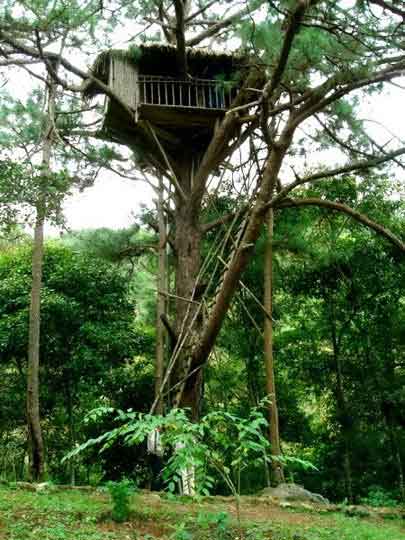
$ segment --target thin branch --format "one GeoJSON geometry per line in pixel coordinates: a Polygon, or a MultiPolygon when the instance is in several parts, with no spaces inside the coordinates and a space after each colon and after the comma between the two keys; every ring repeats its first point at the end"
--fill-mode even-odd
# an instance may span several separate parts
{"type": "Polygon", "coordinates": [[[261,6],[263,2],[262,1],[253,7],[248,6],[228,17],[223,19],[217,23],[186,42],[187,46],[191,47],[196,45],[208,38],[214,36],[224,29],[228,27],[233,25],[237,20],[257,10],[261,6]]]}
{"type": "Polygon", "coordinates": [[[45,88],[48,84],[47,79],[36,73],[27,67],[27,65],[23,64],[22,63],[19,67],[25,71],[31,76],[36,79],[41,81],[45,86],[45,88]]]}
{"type": "Polygon", "coordinates": [[[158,147],[167,166],[171,173],[171,177],[168,178],[173,182],[176,189],[182,198],[183,202],[187,202],[187,198],[177,178],[168,158],[166,153],[163,148],[152,126],[149,121],[145,121],[146,124],[152,135],[152,136],[158,147]]]}
{"type": "Polygon", "coordinates": [[[224,215],[219,218],[207,223],[201,225],[200,228],[201,232],[204,234],[210,231],[220,225],[226,224],[230,221],[232,221],[236,214],[237,213],[233,212],[224,215]]]}
{"type": "Polygon", "coordinates": [[[161,313],[160,318],[168,334],[170,341],[171,346],[171,350],[174,350],[176,346],[178,338],[167,317],[166,314],[162,314],[161,313]]]}
{"type": "Polygon", "coordinates": [[[325,82],[305,94],[304,99],[300,99],[304,102],[294,115],[294,124],[297,126],[312,115],[323,110],[334,102],[356,90],[366,87],[370,87],[374,84],[381,82],[390,82],[393,78],[402,77],[405,73],[405,60],[402,56],[400,61],[395,64],[375,72],[375,68],[382,63],[380,62],[375,63],[374,66],[370,66],[370,73],[373,73],[368,77],[364,77],[364,72],[362,67],[357,72],[353,70],[347,71],[344,77],[340,71],[325,82]],[[332,90],[332,94],[328,95],[332,90]]]}
{"type": "Polygon", "coordinates": [[[1,61],[0,62],[0,67],[15,66],[20,67],[22,66],[36,64],[41,63],[41,60],[35,60],[15,58],[16,59],[12,59],[1,61]]]}
{"type": "MultiPolygon", "coordinates": [[[[239,147],[245,134],[240,135],[240,128],[239,117],[237,113],[233,112],[225,115],[222,121],[216,128],[195,175],[193,188],[191,196],[191,204],[193,208],[198,208],[205,191],[207,178],[218,165],[229,155],[234,151],[234,147],[230,143],[235,138],[239,147]]],[[[231,106],[236,107],[245,103],[250,99],[250,89],[255,86],[262,86],[264,81],[264,72],[253,67],[246,78],[243,87],[241,88],[231,106]]],[[[255,125],[251,124],[250,129],[254,129],[255,125]]],[[[244,132],[249,134],[249,128],[244,132]]]]}
{"type": "Polygon", "coordinates": [[[166,291],[158,290],[158,294],[167,297],[179,299],[185,302],[192,304],[200,305],[202,303],[195,300],[186,298],[184,297],[173,294],[166,291]]]}
{"type": "Polygon", "coordinates": [[[397,247],[403,252],[405,252],[405,243],[398,237],[388,229],[376,222],[372,220],[367,216],[350,207],[345,204],[325,199],[315,198],[308,198],[304,199],[286,199],[276,206],[275,209],[279,209],[292,207],[295,208],[307,206],[314,206],[326,208],[345,213],[355,220],[373,230],[397,247]]]}
{"type": "Polygon", "coordinates": [[[369,0],[367,1],[371,4],[377,5],[381,7],[385,10],[387,10],[394,14],[398,15],[398,16],[402,17],[403,21],[405,21],[405,10],[403,7],[402,9],[392,4],[390,4],[384,0],[369,0]]]}
{"type": "Polygon", "coordinates": [[[315,4],[318,0],[308,0],[310,1],[300,0],[298,2],[295,10],[290,17],[290,20],[285,35],[279,59],[270,80],[266,85],[263,91],[263,105],[271,98],[274,91],[278,86],[281,80],[286,67],[294,39],[299,30],[301,22],[304,16],[306,11],[310,6],[315,4]]]}
{"type": "Polygon", "coordinates": [[[298,179],[285,187],[266,205],[266,208],[272,207],[277,205],[292,191],[297,187],[304,184],[322,180],[328,178],[334,178],[337,176],[355,171],[364,171],[382,164],[397,157],[405,154],[405,147],[372,159],[361,160],[345,166],[333,169],[323,171],[298,179]]]}
{"type": "Polygon", "coordinates": [[[185,22],[188,23],[203,13],[213,5],[217,3],[217,0],[211,0],[211,2],[209,2],[204,6],[195,12],[193,13],[185,19],[185,22]]]}
{"type": "MultiPolygon", "coordinates": [[[[79,86],[73,86],[62,80],[59,76],[54,73],[51,75],[56,76],[56,82],[66,89],[76,92],[82,92],[86,86],[90,82],[96,85],[99,90],[115,101],[123,108],[130,118],[134,118],[134,113],[130,107],[107,85],[90,73],[82,70],[76,67],[63,57],[56,53],[43,51],[42,54],[43,58],[52,61],[60,62],[60,63],[66,70],[82,79],[83,80],[83,84],[79,86]]],[[[0,39],[7,43],[17,51],[37,59],[41,59],[41,53],[36,49],[21,43],[12,36],[0,29],[0,39]]]]}
{"type": "Polygon", "coordinates": [[[191,204],[194,208],[198,208],[204,194],[206,185],[207,178],[212,172],[225,158],[228,154],[229,150],[229,142],[234,137],[236,128],[238,124],[238,117],[236,113],[232,113],[225,116],[222,122],[215,130],[214,135],[205,152],[194,178],[194,184],[191,197],[191,204]]]}
{"type": "Polygon", "coordinates": [[[352,154],[356,154],[361,155],[369,159],[372,158],[372,155],[351,146],[347,143],[338,137],[319,117],[319,115],[315,114],[315,118],[320,125],[331,140],[352,154]]]}
{"type": "Polygon", "coordinates": [[[142,244],[136,245],[126,247],[119,251],[118,256],[122,258],[131,257],[138,257],[143,255],[149,250],[158,250],[159,248],[158,244],[142,244]]]}
{"type": "Polygon", "coordinates": [[[242,296],[239,292],[235,296],[238,300],[242,308],[243,309],[255,328],[260,336],[263,334],[261,329],[246,305],[242,296]]]}
{"type": "MultiPolygon", "coordinates": [[[[267,318],[273,321],[275,321],[274,320],[271,315],[266,309],[262,303],[246,284],[245,284],[240,278],[239,283],[244,290],[250,295],[260,308],[263,312],[266,317],[267,318]]],[[[229,267],[229,265],[222,257],[218,256],[218,258],[227,270],[229,267]]]]}

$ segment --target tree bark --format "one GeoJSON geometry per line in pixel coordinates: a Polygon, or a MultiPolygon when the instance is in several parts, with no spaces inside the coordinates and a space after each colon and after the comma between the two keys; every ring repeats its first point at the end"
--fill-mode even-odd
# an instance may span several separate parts
{"type": "Polygon", "coordinates": [[[334,307],[332,306],[331,324],[332,336],[333,358],[336,377],[336,384],[334,390],[335,397],[337,406],[338,416],[342,434],[343,450],[343,469],[345,484],[345,491],[348,502],[353,503],[352,475],[351,456],[351,445],[352,427],[353,421],[348,409],[345,393],[339,344],[336,329],[336,321],[334,311],[334,307]]]}
{"type": "Polygon", "coordinates": [[[272,150],[264,171],[261,186],[256,201],[253,206],[240,246],[236,249],[224,276],[222,287],[216,298],[207,323],[204,327],[199,341],[195,346],[192,353],[191,371],[195,372],[206,363],[213,347],[242,274],[253,254],[253,248],[260,234],[268,208],[267,204],[271,197],[278,179],[278,175],[286,152],[291,142],[294,132],[288,123],[279,140],[272,150]]]}
{"type": "MultiPolygon", "coordinates": [[[[74,416],[73,410],[72,387],[72,378],[68,372],[66,378],[66,399],[68,420],[69,438],[70,447],[74,449],[76,442],[76,438],[74,416]]],[[[75,486],[76,482],[76,461],[74,457],[68,461],[69,469],[70,485],[75,486]]]]}
{"type": "Polygon", "coordinates": [[[403,464],[401,456],[400,445],[398,441],[397,431],[391,419],[388,422],[390,439],[391,441],[392,452],[395,464],[397,469],[398,479],[398,486],[401,499],[402,503],[405,503],[405,492],[404,469],[403,464]]]}
{"type": "MultiPolygon", "coordinates": [[[[190,357],[192,344],[202,325],[201,315],[196,315],[199,308],[198,300],[201,296],[197,282],[201,263],[200,254],[201,234],[198,221],[187,205],[183,205],[176,211],[176,235],[175,239],[176,253],[176,295],[175,308],[176,312],[175,329],[177,339],[181,341],[184,335],[188,334],[177,361],[172,384],[179,384],[187,374],[187,362],[190,357]]],[[[191,408],[191,418],[197,422],[200,412],[200,404],[202,393],[202,372],[200,371],[196,376],[191,378],[190,383],[182,393],[178,405],[183,408],[191,408]]]]}
{"type": "Polygon", "coordinates": [[[27,379],[27,417],[28,435],[30,447],[30,475],[33,481],[39,481],[43,478],[45,461],[43,440],[40,419],[39,388],[39,359],[40,351],[41,297],[44,242],[44,225],[46,210],[45,192],[46,188],[46,179],[50,172],[50,164],[54,133],[55,99],[55,84],[52,78],[48,76],[48,99],[47,118],[44,127],[42,149],[42,185],[43,193],[38,196],[32,258],[32,274],[31,297],[29,313],[29,333],[27,379]]]}
{"type": "MultiPolygon", "coordinates": [[[[387,400],[387,393],[389,396],[392,390],[388,390],[396,387],[395,374],[395,367],[391,359],[387,359],[386,362],[384,377],[385,381],[385,390],[381,402],[381,411],[386,427],[391,446],[391,452],[393,461],[397,470],[398,480],[398,487],[402,502],[405,502],[405,492],[404,469],[401,454],[401,445],[398,439],[398,423],[396,419],[395,406],[389,397],[387,400]]],[[[377,386],[381,391],[381,386],[377,380],[377,386]]]]}
{"type": "Polygon", "coordinates": [[[37,216],[34,234],[34,240],[32,260],[32,279],[31,298],[29,314],[29,335],[28,358],[27,383],[27,415],[28,431],[31,455],[30,458],[30,475],[33,481],[39,481],[43,478],[44,472],[44,446],[40,421],[39,394],[39,353],[40,331],[40,303],[42,280],[43,246],[43,236],[44,220],[41,211],[38,211],[37,216]]]}
{"type": "Polygon", "coordinates": [[[157,323],[156,352],[155,377],[155,398],[157,398],[156,413],[161,415],[164,409],[162,396],[160,395],[160,391],[163,380],[165,352],[165,330],[162,317],[166,316],[166,308],[167,300],[165,296],[159,293],[167,289],[167,268],[166,245],[166,228],[163,205],[164,199],[164,188],[163,179],[160,175],[159,182],[159,189],[157,209],[158,213],[159,241],[158,264],[157,289],[157,323]]]}
{"type": "Polygon", "coordinates": [[[268,406],[269,424],[269,434],[272,460],[271,465],[271,479],[273,484],[277,485],[284,481],[283,467],[279,459],[281,455],[278,414],[274,368],[273,339],[273,323],[272,319],[273,307],[273,239],[274,217],[273,209],[270,209],[267,218],[267,223],[268,235],[265,254],[264,279],[264,307],[269,316],[265,316],[264,323],[264,354],[266,373],[266,388],[267,394],[270,399],[268,406]]]}

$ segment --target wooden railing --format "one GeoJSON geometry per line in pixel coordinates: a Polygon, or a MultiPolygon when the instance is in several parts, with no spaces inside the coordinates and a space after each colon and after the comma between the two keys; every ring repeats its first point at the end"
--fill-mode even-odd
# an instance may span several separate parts
{"type": "Polygon", "coordinates": [[[138,83],[138,95],[140,104],[206,109],[228,110],[230,105],[237,95],[238,87],[232,82],[201,79],[179,80],[166,77],[154,76],[139,76],[138,83]]]}

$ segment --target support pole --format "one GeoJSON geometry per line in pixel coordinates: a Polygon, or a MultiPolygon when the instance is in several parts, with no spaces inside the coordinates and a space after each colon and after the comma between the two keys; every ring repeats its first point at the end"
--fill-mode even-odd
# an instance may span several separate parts
{"type": "Polygon", "coordinates": [[[155,399],[157,399],[156,414],[163,414],[164,408],[163,399],[161,391],[164,371],[165,345],[165,330],[163,320],[166,316],[167,304],[167,299],[165,295],[159,294],[159,291],[167,289],[167,261],[166,238],[166,225],[164,211],[164,184],[162,174],[159,178],[159,183],[157,207],[159,238],[158,263],[157,289],[156,338],[156,353],[155,376],[155,399]]]}

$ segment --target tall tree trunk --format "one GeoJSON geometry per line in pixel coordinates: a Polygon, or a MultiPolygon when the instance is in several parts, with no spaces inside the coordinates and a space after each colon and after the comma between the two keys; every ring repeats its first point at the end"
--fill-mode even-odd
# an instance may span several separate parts
{"type": "Polygon", "coordinates": [[[32,274],[31,297],[29,313],[29,333],[27,379],[27,416],[28,434],[31,454],[30,467],[30,475],[35,482],[43,479],[45,458],[44,453],[44,446],[40,421],[39,388],[40,323],[41,319],[40,305],[41,301],[42,274],[44,243],[44,224],[46,212],[46,180],[50,172],[50,164],[54,133],[55,85],[52,79],[48,76],[48,99],[47,118],[44,128],[42,148],[42,158],[43,194],[39,196],[36,209],[37,213],[34,234],[32,261],[32,274]]]}
{"type": "MultiPolygon", "coordinates": [[[[382,421],[385,427],[390,442],[391,450],[391,456],[396,468],[398,477],[397,479],[400,496],[403,503],[405,503],[405,485],[403,461],[401,455],[401,445],[398,439],[397,429],[398,425],[395,418],[395,406],[387,396],[391,396],[392,389],[396,387],[395,374],[395,367],[391,357],[387,356],[384,363],[384,370],[381,374],[375,364],[372,370],[375,388],[375,392],[380,394],[380,410],[382,421]],[[381,377],[384,381],[384,385],[381,384],[381,377]]],[[[374,349],[371,344],[370,336],[368,333],[367,338],[366,361],[369,366],[373,366],[372,359],[374,349]]]]}
{"type": "MultiPolygon", "coordinates": [[[[396,417],[395,405],[385,394],[391,395],[391,390],[388,390],[396,387],[395,374],[395,368],[392,361],[387,359],[386,362],[384,377],[385,381],[385,388],[386,388],[381,401],[381,411],[387,430],[390,442],[392,458],[397,470],[398,480],[398,487],[402,502],[405,502],[405,492],[404,469],[401,454],[401,445],[398,439],[398,424],[396,417]]],[[[377,387],[381,390],[381,385],[377,380],[377,387]]]]}
{"type": "Polygon", "coordinates": [[[158,264],[157,289],[158,289],[157,298],[156,346],[155,383],[155,398],[157,398],[156,413],[161,415],[164,409],[163,404],[163,396],[159,396],[162,384],[164,371],[165,345],[165,331],[162,316],[166,316],[166,307],[167,301],[165,296],[159,292],[167,290],[167,267],[166,244],[166,227],[163,204],[164,202],[164,185],[162,176],[159,177],[159,190],[157,207],[158,215],[159,239],[158,264]]]}
{"type": "MultiPolygon", "coordinates": [[[[176,212],[176,236],[175,240],[176,256],[176,300],[175,304],[176,314],[175,332],[180,341],[184,335],[188,335],[177,361],[173,382],[178,385],[187,375],[187,362],[190,357],[193,338],[200,329],[202,323],[201,314],[197,314],[200,293],[197,281],[201,265],[200,252],[201,236],[199,223],[188,207],[184,205],[176,212]]],[[[191,409],[192,420],[198,420],[200,412],[200,405],[202,393],[202,373],[200,370],[195,377],[191,376],[179,403],[180,407],[191,409]]]]}
{"type": "Polygon", "coordinates": [[[201,261],[201,233],[199,221],[199,209],[193,208],[190,197],[193,183],[193,173],[198,156],[177,156],[176,163],[177,178],[183,192],[183,197],[177,191],[174,216],[175,236],[175,317],[174,331],[177,339],[178,353],[170,384],[173,389],[171,402],[176,406],[191,409],[191,419],[197,421],[199,417],[202,392],[202,374],[198,373],[196,377],[188,377],[188,370],[191,348],[200,329],[201,323],[201,315],[198,302],[201,291],[198,283],[201,261]],[[187,389],[183,392],[185,379],[187,389]]]}
{"type": "Polygon", "coordinates": [[[44,446],[40,421],[39,398],[39,353],[40,331],[40,303],[42,279],[43,247],[43,235],[44,221],[42,212],[38,210],[34,234],[34,240],[32,260],[32,279],[31,298],[29,314],[29,336],[28,359],[27,382],[27,412],[28,432],[31,452],[30,467],[30,475],[33,481],[39,481],[43,478],[44,472],[44,446]]]}
{"type": "Polygon", "coordinates": [[[345,486],[346,496],[349,502],[352,503],[354,502],[352,483],[352,477],[351,456],[350,441],[347,433],[343,433],[344,450],[343,461],[343,466],[345,482],[345,486]]]}
{"type": "MultiPolygon", "coordinates": [[[[65,378],[66,406],[67,410],[69,439],[70,448],[74,449],[76,442],[76,435],[74,415],[73,409],[72,382],[73,377],[71,375],[70,369],[68,369],[65,378]]],[[[76,461],[74,457],[68,461],[69,471],[70,485],[74,486],[76,483],[76,461]]]]}
{"type": "MultiPolygon", "coordinates": [[[[208,359],[222,325],[243,271],[246,267],[253,254],[255,244],[258,238],[266,216],[267,204],[270,200],[276,184],[284,156],[291,142],[295,127],[289,122],[272,150],[265,167],[259,192],[256,200],[249,214],[249,218],[242,239],[231,260],[224,275],[221,288],[215,299],[214,304],[200,333],[199,340],[194,344],[190,366],[190,372],[195,380],[208,359]]],[[[192,386],[191,382],[185,390],[192,386]]]]}
{"type": "Polygon", "coordinates": [[[389,422],[389,428],[391,444],[394,461],[397,469],[398,479],[398,486],[401,499],[402,503],[405,503],[405,492],[404,469],[403,464],[401,456],[400,445],[398,439],[397,431],[391,420],[389,422]]]}
{"type": "MultiPolygon", "coordinates": [[[[255,358],[249,358],[248,355],[244,355],[244,359],[246,378],[246,383],[249,405],[253,408],[258,406],[260,401],[261,395],[261,388],[259,388],[257,375],[259,366],[255,358]]],[[[256,346],[252,343],[252,349],[256,346]]]]}
{"type": "Polygon", "coordinates": [[[269,434],[271,446],[271,457],[272,455],[271,471],[272,483],[277,485],[284,481],[284,476],[282,464],[279,460],[281,453],[279,431],[279,426],[274,367],[273,340],[273,323],[272,319],[273,307],[273,243],[274,213],[272,208],[268,211],[267,223],[268,235],[265,254],[264,279],[264,306],[268,315],[264,321],[264,355],[266,371],[266,387],[267,393],[270,399],[268,407],[269,421],[269,434]]]}
{"type": "Polygon", "coordinates": [[[337,407],[339,421],[341,429],[343,446],[343,458],[342,462],[345,484],[345,494],[349,502],[353,502],[352,474],[351,457],[351,442],[353,427],[353,422],[351,414],[349,412],[345,392],[342,370],[340,351],[336,330],[336,321],[334,311],[334,306],[332,306],[332,318],[331,322],[333,354],[334,365],[336,376],[336,383],[334,391],[337,407]]]}
{"type": "MultiPolygon", "coordinates": [[[[180,392],[177,402],[184,403],[193,402],[194,413],[197,409],[196,404],[199,400],[197,394],[201,396],[202,388],[202,370],[208,359],[227,313],[242,274],[253,254],[255,244],[260,234],[278,179],[279,172],[285,155],[292,141],[296,126],[296,118],[291,116],[277,140],[273,142],[270,154],[266,162],[261,179],[259,191],[249,213],[239,246],[235,250],[224,274],[221,287],[216,296],[206,322],[199,331],[198,338],[190,348],[191,357],[187,359],[186,373],[187,383],[180,392]]],[[[216,158],[212,159],[212,151],[213,145],[219,144],[222,149],[225,139],[228,145],[230,140],[225,135],[223,131],[233,126],[225,121],[216,132],[207,151],[203,157],[196,175],[196,188],[186,202],[180,200],[184,213],[188,213],[192,217],[190,224],[195,224],[199,217],[196,207],[200,208],[200,204],[206,185],[202,180],[206,178],[208,169],[212,172],[214,167],[219,163],[219,154],[214,152],[216,158]],[[187,202],[191,203],[188,209],[187,202]]],[[[196,245],[200,243],[201,232],[199,227],[194,225],[191,229],[195,233],[196,245]]],[[[182,222],[177,218],[176,223],[176,235],[179,235],[178,226],[182,222]]],[[[177,204],[176,214],[181,214],[181,206],[177,204]]],[[[178,263],[181,259],[180,249],[177,254],[178,263]]],[[[229,122],[233,122],[233,116],[229,115],[229,122]]],[[[197,253],[199,268],[199,249],[197,253]]]]}

